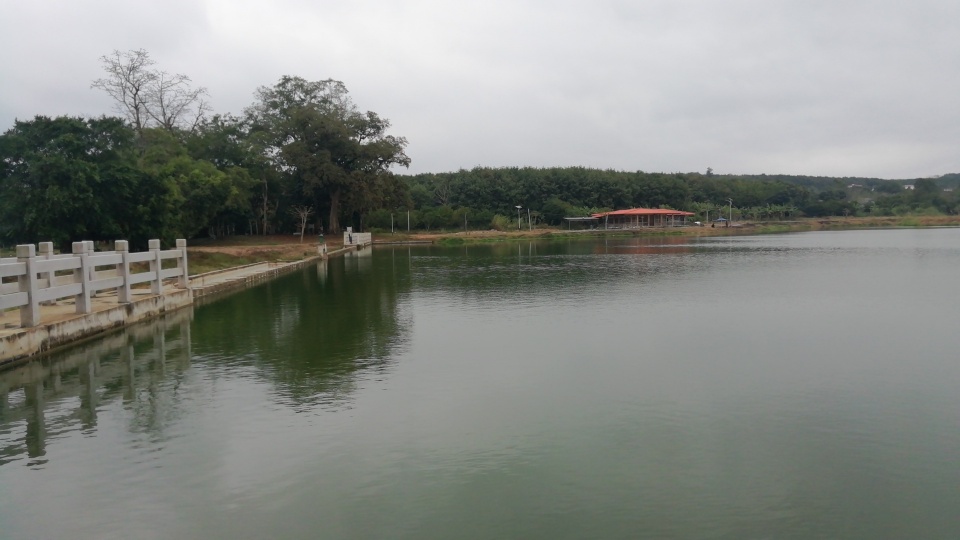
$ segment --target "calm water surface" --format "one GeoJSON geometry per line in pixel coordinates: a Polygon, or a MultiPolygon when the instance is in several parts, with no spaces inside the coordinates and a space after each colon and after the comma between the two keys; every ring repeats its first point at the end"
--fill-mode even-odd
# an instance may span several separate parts
{"type": "Polygon", "coordinates": [[[0,375],[0,538],[798,538],[960,538],[960,309],[956,287],[960,262],[960,229],[861,231],[699,239],[612,239],[454,247],[383,247],[329,262],[207,305],[176,313],[0,375]]]}

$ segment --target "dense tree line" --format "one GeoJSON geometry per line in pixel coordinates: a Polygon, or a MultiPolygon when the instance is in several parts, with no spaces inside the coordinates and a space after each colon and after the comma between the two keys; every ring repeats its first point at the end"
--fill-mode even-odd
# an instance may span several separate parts
{"type": "Polygon", "coordinates": [[[0,243],[54,241],[64,248],[77,239],[105,240],[126,238],[143,247],[147,239],[291,232],[308,225],[314,230],[340,231],[342,221],[359,225],[363,215],[382,206],[406,205],[407,189],[390,170],[395,166],[407,166],[406,139],[389,134],[390,122],[373,112],[359,110],[343,84],[334,80],[310,81],[297,77],[283,77],[275,86],[257,88],[254,102],[240,115],[209,115],[205,90],[192,88],[188,77],[159,71],[144,50],[102,57],[107,76],[92,83],[115,98],[120,118],[43,117],[18,121],[0,137],[0,243]]]}
{"type": "MultiPolygon", "coordinates": [[[[898,181],[864,178],[842,178],[775,175],[718,175],[711,173],[651,173],[577,168],[478,168],[450,173],[426,174],[404,176],[412,203],[411,226],[415,228],[512,227],[516,226],[516,206],[521,206],[525,224],[528,208],[532,222],[558,226],[566,216],[585,216],[598,211],[634,207],[670,208],[691,211],[702,221],[731,213],[735,219],[780,220],[802,216],[861,215],[883,215],[913,213],[960,213],[956,193],[942,190],[951,184],[954,174],[935,180],[898,181]]],[[[393,218],[406,227],[406,208],[372,212],[367,224],[380,228],[388,228],[393,218]]]]}
{"type": "Polygon", "coordinates": [[[734,175],[635,172],[578,168],[487,168],[402,176],[392,171],[410,165],[405,138],[389,134],[390,121],[373,112],[358,109],[343,83],[333,80],[310,81],[290,76],[256,90],[253,102],[239,115],[211,115],[205,88],[193,87],[189,76],[161,71],[144,50],[102,56],[105,76],[91,84],[114,98],[120,118],[40,117],[20,121],[0,136],[0,244],[52,240],[65,247],[77,239],[107,240],[125,238],[142,247],[146,239],[301,232],[305,229],[337,233],[343,224],[362,228],[507,228],[516,223],[517,205],[532,223],[560,224],[565,216],[581,216],[602,210],[636,207],[662,207],[694,211],[700,220],[719,215],[722,207],[736,219],[787,219],[798,216],[930,213],[959,213],[960,174],[911,181],[774,175],[734,175]]]}

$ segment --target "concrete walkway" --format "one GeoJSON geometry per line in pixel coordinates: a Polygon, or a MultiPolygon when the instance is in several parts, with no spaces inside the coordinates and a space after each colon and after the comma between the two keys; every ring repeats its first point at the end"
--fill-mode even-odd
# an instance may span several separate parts
{"type": "MultiPolygon", "coordinates": [[[[71,299],[64,299],[52,304],[41,304],[40,308],[41,316],[41,326],[58,323],[72,319],[80,318],[86,315],[76,313],[75,301],[71,299]]],[[[0,338],[21,331],[19,309],[11,309],[0,314],[0,338]]],[[[93,312],[100,312],[115,308],[119,305],[117,301],[117,295],[115,291],[102,291],[95,296],[91,297],[93,312]]],[[[149,288],[135,289],[131,289],[134,304],[150,297],[159,296],[151,294],[149,288]]],[[[166,283],[163,288],[163,296],[183,290],[166,283]]]]}

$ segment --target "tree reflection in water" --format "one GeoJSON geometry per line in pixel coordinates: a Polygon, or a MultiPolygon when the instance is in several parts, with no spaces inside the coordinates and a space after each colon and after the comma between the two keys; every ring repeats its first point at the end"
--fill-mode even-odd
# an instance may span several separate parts
{"type": "Polygon", "coordinates": [[[343,405],[355,388],[356,370],[382,372],[389,369],[389,358],[405,341],[411,323],[401,313],[399,303],[410,288],[410,273],[406,250],[397,250],[389,257],[371,257],[371,248],[316,264],[315,268],[281,278],[199,308],[194,326],[197,356],[210,358],[208,364],[226,374],[249,367],[274,384],[279,402],[298,408],[343,405]]]}

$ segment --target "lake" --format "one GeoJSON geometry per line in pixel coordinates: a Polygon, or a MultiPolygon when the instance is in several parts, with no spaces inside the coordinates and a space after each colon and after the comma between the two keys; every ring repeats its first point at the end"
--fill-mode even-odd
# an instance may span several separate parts
{"type": "Polygon", "coordinates": [[[231,296],[91,341],[0,374],[0,538],[510,538],[923,539],[960,538],[960,272],[960,228],[816,232],[761,236],[578,239],[457,246],[383,246],[340,257],[231,296]]]}

